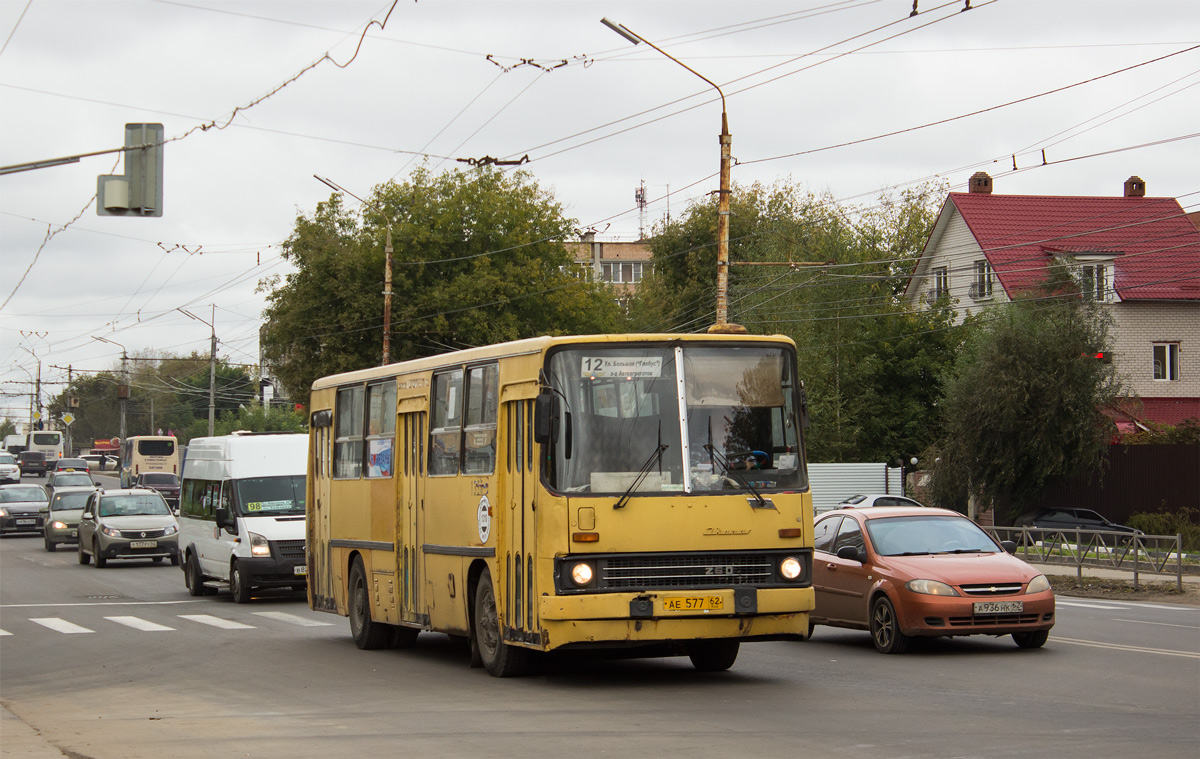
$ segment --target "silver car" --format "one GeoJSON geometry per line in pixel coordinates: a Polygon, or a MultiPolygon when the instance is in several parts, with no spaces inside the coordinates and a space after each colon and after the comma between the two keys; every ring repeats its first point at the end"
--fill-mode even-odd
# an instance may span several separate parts
{"type": "Polygon", "coordinates": [[[42,533],[43,517],[41,510],[45,508],[47,499],[46,492],[40,485],[30,484],[0,484],[0,534],[19,533],[42,533]]]}
{"type": "Polygon", "coordinates": [[[82,513],[87,500],[96,490],[91,487],[61,487],[51,491],[48,505],[42,509],[45,515],[43,532],[45,549],[51,552],[55,551],[58,544],[66,543],[73,544],[77,543],[77,532],[82,513]]]}
{"type": "Polygon", "coordinates": [[[179,565],[178,542],[178,525],[163,497],[155,491],[146,489],[118,489],[114,490],[97,490],[87,499],[78,529],[78,558],[80,564],[87,565],[94,557],[97,568],[103,568],[109,559],[150,559],[157,563],[168,557],[173,565],[179,565]]]}

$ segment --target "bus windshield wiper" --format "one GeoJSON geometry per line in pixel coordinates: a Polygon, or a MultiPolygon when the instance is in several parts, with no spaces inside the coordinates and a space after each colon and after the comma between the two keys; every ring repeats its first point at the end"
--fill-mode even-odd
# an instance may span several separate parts
{"type": "Polygon", "coordinates": [[[756,504],[755,508],[774,508],[774,503],[763,497],[753,485],[731,469],[724,455],[716,451],[715,447],[710,443],[703,446],[713,461],[719,464],[725,474],[731,477],[740,485],[751,492],[756,500],[756,504]]]}
{"type": "Polygon", "coordinates": [[[621,497],[614,505],[614,509],[619,509],[624,507],[630,498],[631,494],[636,490],[656,464],[661,464],[663,452],[670,446],[665,445],[660,442],[640,469],[637,476],[621,497]]]}

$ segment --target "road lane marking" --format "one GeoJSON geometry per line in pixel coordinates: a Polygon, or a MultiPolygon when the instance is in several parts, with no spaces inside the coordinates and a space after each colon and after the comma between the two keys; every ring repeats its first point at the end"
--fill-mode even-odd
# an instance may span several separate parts
{"type": "Polygon", "coordinates": [[[1112,621],[1132,623],[1182,628],[1187,629],[1200,629],[1200,626],[1155,622],[1140,620],[1114,618],[1112,621]]]}
{"type": "Polygon", "coordinates": [[[1125,610],[1130,607],[1124,606],[1091,604],[1068,602],[1060,599],[1056,599],[1056,606],[1063,606],[1103,610],[1125,610]]]}
{"type": "Polygon", "coordinates": [[[1076,645],[1117,650],[1175,656],[1200,659],[1200,653],[1162,649],[1158,649],[1127,645],[1060,637],[1054,636],[1050,641],[1076,645]]]}
{"type": "Polygon", "coordinates": [[[93,633],[94,631],[59,618],[30,618],[31,621],[55,631],[66,634],[72,634],[93,633]]]}
{"type": "Polygon", "coordinates": [[[23,604],[6,604],[0,605],[0,609],[25,608],[70,607],[109,606],[144,605],[169,605],[203,603],[208,602],[201,600],[186,600],[182,601],[160,601],[156,602],[144,601],[100,602],[78,602],[23,604]]]}
{"type": "Polygon", "coordinates": [[[178,615],[180,618],[211,626],[229,630],[238,629],[255,629],[253,626],[209,615],[178,615]]]}
{"type": "Polygon", "coordinates": [[[175,628],[162,625],[135,617],[129,616],[111,616],[104,618],[110,621],[136,629],[144,631],[173,631],[175,628]]]}
{"type": "Polygon", "coordinates": [[[288,613],[282,612],[251,612],[255,615],[295,625],[308,627],[323,626],[332,626],[334,623],[309,619],[288,613]]]}
{"type": "Polygon", "coordinates": [[[10,636],[12,634],[4,630],[0,629],[0,637],[6,636],[10,636]]]}

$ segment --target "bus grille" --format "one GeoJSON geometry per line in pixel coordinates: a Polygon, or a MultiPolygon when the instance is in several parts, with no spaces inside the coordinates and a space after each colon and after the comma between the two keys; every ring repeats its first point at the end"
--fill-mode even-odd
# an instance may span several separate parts
{"type": "Polygon", "coordinates": [[[305,541],[301,539],[299,540],[286,540],[274,542],[276,556],[281,559],[288,559],[301,561],[305,561],[305,541]]]}
{"type": "Polygon", "coordinates": [[[729,588],[734,586],[767,587],[807,587],[810,583],[811,549],[798,549],[792,551],[694,552],[576,555],[559,558],[556,571],[558,591],[567,593],[652,591],[656,590],[729,588]],[[589,562],[595,567],[595,582],[587,588],[578,588],[562,581],[565,572],[570,572],[569,566],[581,560],[589,562]],[[778,564],[786,555],[798,558],[805,568],[802,577],[794,581],[786,581],[779,575],[778,564]]]}

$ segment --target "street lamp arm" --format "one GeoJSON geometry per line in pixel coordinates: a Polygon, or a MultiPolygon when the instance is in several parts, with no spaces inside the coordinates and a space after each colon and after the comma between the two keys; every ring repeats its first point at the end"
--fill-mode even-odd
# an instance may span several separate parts
{"type": "Polygon", "coordinates": [[[603,17],[600,22],[635,45],[643,42],[663,55],[692,73],[717,90],[722,102],[723,122],[726,110],[725,96],[720,86],[653,43],[639,35],[623,25],[603,17]]]}

